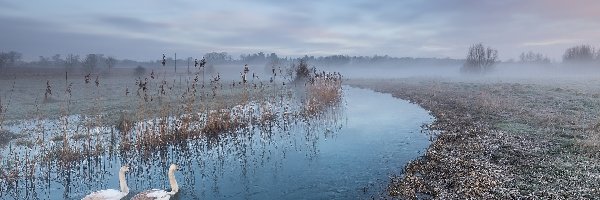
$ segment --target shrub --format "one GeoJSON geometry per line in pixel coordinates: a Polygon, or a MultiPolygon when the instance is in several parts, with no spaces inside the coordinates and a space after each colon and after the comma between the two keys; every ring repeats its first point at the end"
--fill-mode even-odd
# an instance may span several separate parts
{"type": "Polygon", "coordinates": [[[304,59],[300,59],[299,65],[295,66],[296,78],[296,80],[304,80],[310,77],[310,71],[308,67],[308,65],[304,59]]]}
{"type": "Polygon", "coordinates": [[[138,76],[142,76],[145,75],[146,71],[147,70],[143,67],[138,65],[134,70],[134,75],[138,76]]]}

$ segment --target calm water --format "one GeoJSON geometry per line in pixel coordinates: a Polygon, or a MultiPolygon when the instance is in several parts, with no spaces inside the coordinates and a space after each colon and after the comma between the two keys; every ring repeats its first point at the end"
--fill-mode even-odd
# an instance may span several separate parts
{"type": "MultiPolygon", "coordinates": [[[[246,133],[230,134],[215,139],[190,141],[144,157],[123,155],[85,161],[79,166],[73,169],[51,173],[51,181],[33,194],[41,199],[79,199],[93,191],[111,188],[118,189],[117,172],[122,163],[130,163],[132,170],[126,175],[130,190],[130,197],[141,191],[153,188],[169,189],[165,171],[170,163],[180,164],[180,170],[175,173],[180,186],[180,192],[174,199],[362,199],[384,195],[389,176],[400,173],[405,164],[421,155],[429,143],[429,136],[421,131],[421,126],[432,122],[433,118],[422,108],[391,96],[368,90],[344,87],[345,105],[318,120],[304,121],[289,121],[287,126],[274,125],[270,131],[253,128],[247,128],[246,133]]],[[[11,200],[11,194],[3,197],[11,200]]],[[[23,192],[17,196],[24,196],[23,192]]]]}

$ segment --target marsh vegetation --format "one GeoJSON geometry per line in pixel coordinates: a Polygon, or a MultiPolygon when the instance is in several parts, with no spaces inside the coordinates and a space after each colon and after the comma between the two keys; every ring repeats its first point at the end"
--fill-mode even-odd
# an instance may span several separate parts
{"type": "MultiPolygon", "coordinates": [[[[299,78],[286,77],[281,66],[274,66],[267,78],[259,78],[258,73],[246,66],[239,66],[239,78],[222,78],[220,72],[206,73],[206,62],[202,59],[191,73],[176,73],[166,67],[140,70],[113,69],[109,75],[84,71],[63,71],[63,74],[55,72],[24,77],[17,73],[10,73],[2,75],[0,126],[3,149],[0,155],[0,193],[2,198],[16,199],[31,198],[80,198],[89,191],[106,184],[105,179],[110,179],[105,170],[119,167],[123,164],[131,165],[131,173],[141,178],[155,172],[152,167],[166,166],[170,163],[177,163],[190,169],[192,162],[202,168],[203,160],[215,156],[225,164],[225,155],[229,156],[233,153],[244,164],[264,162],[260,160],[249,160],[248,153],[261,154],[267,158],[270,145],[282,151],[298,147],[282,145],[285,141],[307,143],[316,139],[325,130],[335,132],[341,112],[342,100],[341,75],[337,73],[317,72],[313,70],[299,78]],[[324,130],[308,131],[303,138],[304,142],[298,141],[296,136],[289,136],[293,130],[324,130]],[[59,190],[62,195],[56,195],[59,190]]],[[[304,63],[298,67],[309,70],[308,66],[304,63]]],[[[204,169],[201,173],[209,174],[211,169],[204,169]]],[[[155,183],[147,182],[141,185],[151,185],[155,183]]]]}

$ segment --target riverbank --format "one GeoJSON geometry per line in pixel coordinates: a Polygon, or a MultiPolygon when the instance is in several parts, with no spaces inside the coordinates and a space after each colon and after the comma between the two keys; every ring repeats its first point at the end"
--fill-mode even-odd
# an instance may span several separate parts
{"type": "Polygon", "coordinates": [[[564,198],[591,199],[600,196],[600,124],[598,118],[600,114],[600,88],[594,87],[599,81],[572,81],[568,80],[554,81],[479,81],[416,79],[396,79],[392,80],[352,80],[345,82],[352,86],[372,89],[379,92],[390,93],[395,97],[409,100],[431,111],[437,120],[427,128],[439,131],[437,137],[422,157],[405,166],[405,174],[392,178],[388,190],[389,195],[401,198],[437,198],[441,199],[460,198],[497,199],[530,198],[545,198],[560,199],[564,198]]]}

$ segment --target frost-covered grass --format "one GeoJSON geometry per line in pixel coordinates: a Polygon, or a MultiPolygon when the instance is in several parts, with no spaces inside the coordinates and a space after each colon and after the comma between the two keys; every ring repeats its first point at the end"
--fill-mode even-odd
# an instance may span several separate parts
{"type": "Polygon", "coordinates": [[[410,198],[424,195],[442,199],[453,198],[497,198],[501,199],[524,198],[555,198],[592,199],[600,196],[600,141],[598,125],[600,121],[600,95],[599,80],[577,80],[573,79],[551,80],[501,80],[495,81],[447,79],[438,80],[413,78],[415,79],[379,80],[351,80],[350,84],[392,94],[397,97],[410,100],[430,110],[437,119],[429,128],[441,131],[422,159],[414,161],[405,168],[405,174],[393,179],[389,188],[389,194],[410,198]]]}

